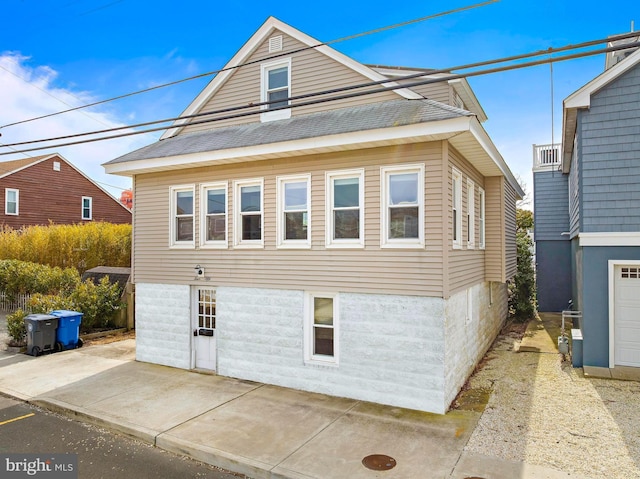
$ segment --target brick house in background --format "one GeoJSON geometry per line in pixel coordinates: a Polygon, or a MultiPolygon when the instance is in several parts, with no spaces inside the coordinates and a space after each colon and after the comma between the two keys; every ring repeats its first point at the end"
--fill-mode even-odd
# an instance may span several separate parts
{"type": "Polygon", "coordinates": [[[59,154],[50,154],[42,156],[10,161],[0,163],[0,200],[3,207],[1,225],[17,228],[30,225],[65,224],[74,224],[89,221],[103,221],[113,223],[131,223],[132,212],[59,154]]]}

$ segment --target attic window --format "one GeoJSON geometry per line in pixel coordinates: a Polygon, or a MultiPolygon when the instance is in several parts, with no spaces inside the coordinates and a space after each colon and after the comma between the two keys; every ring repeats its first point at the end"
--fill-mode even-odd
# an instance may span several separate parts
{"type": "Polygon", "coordinates": [[[279,61],[261,65],[261,102],[270,102],[262,107],[265,110],[270,110],[261,114],[261,121],[269,121],[290,118],[291,114],[290,108],[283,108],[289,105],[289,96],[291,96],[291,59],[287,58],[279,61]]]}
{"type": "Polygon", "coordinates": [[[283,44],[282,35],[278,35],[280,36],[275,36],[270,38],[269,41],[269,53],[277,52],[282,51],[283,47],[283,44]]]}
{"type": "Polygon", "coordinates": [[[54,161],[53,164],[53,171],[60,171],[60,162],[54,161]]]}

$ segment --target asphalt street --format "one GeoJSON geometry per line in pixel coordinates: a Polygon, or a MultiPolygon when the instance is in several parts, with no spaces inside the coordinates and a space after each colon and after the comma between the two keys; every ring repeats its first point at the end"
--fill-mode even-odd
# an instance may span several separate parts
{"type": "Polygon", "coordinates": [[[0,396],[0,453],[74,453],[78,455],[78,477],[82,479],[120,479],[125,478],[148,479],[180,479],[187,478],[240,479],[246,477],[221,470],[185,457],[175,455],[154,447],[102,429],[57,415],[27,404],[0,396]]]}

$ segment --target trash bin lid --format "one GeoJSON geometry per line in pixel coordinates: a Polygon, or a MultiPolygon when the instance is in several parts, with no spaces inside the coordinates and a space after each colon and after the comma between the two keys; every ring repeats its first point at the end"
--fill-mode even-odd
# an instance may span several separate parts
{"type": "Polygon", "coordinates": [[[31,314],[27,315],[24,319],[26,320],[33,321],[43,321],[55,319],[56,319],[57,321],[58,317],[48,314],[43,314],[33,313],[35,314],[31,314]]]}
{"type": "Polygon", "coordinates": [[[83,316],[83,313],[81,312],[66,310],[55,310],[50,313],[50,314],[56,317],[64,317],[83,316]]]}

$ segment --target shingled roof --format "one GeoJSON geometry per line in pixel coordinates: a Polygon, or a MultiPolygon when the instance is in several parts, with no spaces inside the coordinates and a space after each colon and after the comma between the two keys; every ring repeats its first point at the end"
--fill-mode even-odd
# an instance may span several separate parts
{"type": "Polygon", "coordinates": [[[444,120],[474,115],[467,111],[428,99],[418,100],[402,100],[397,100],[295,116],[289,119],[264,123],[258,122],[211,129],[204,131],[180,135],[160,141],[105,163],[105,165],[155,158],[162,158],[188,154],[222,150],[298,140],[339,134],[388,128],[444,120]]]}

